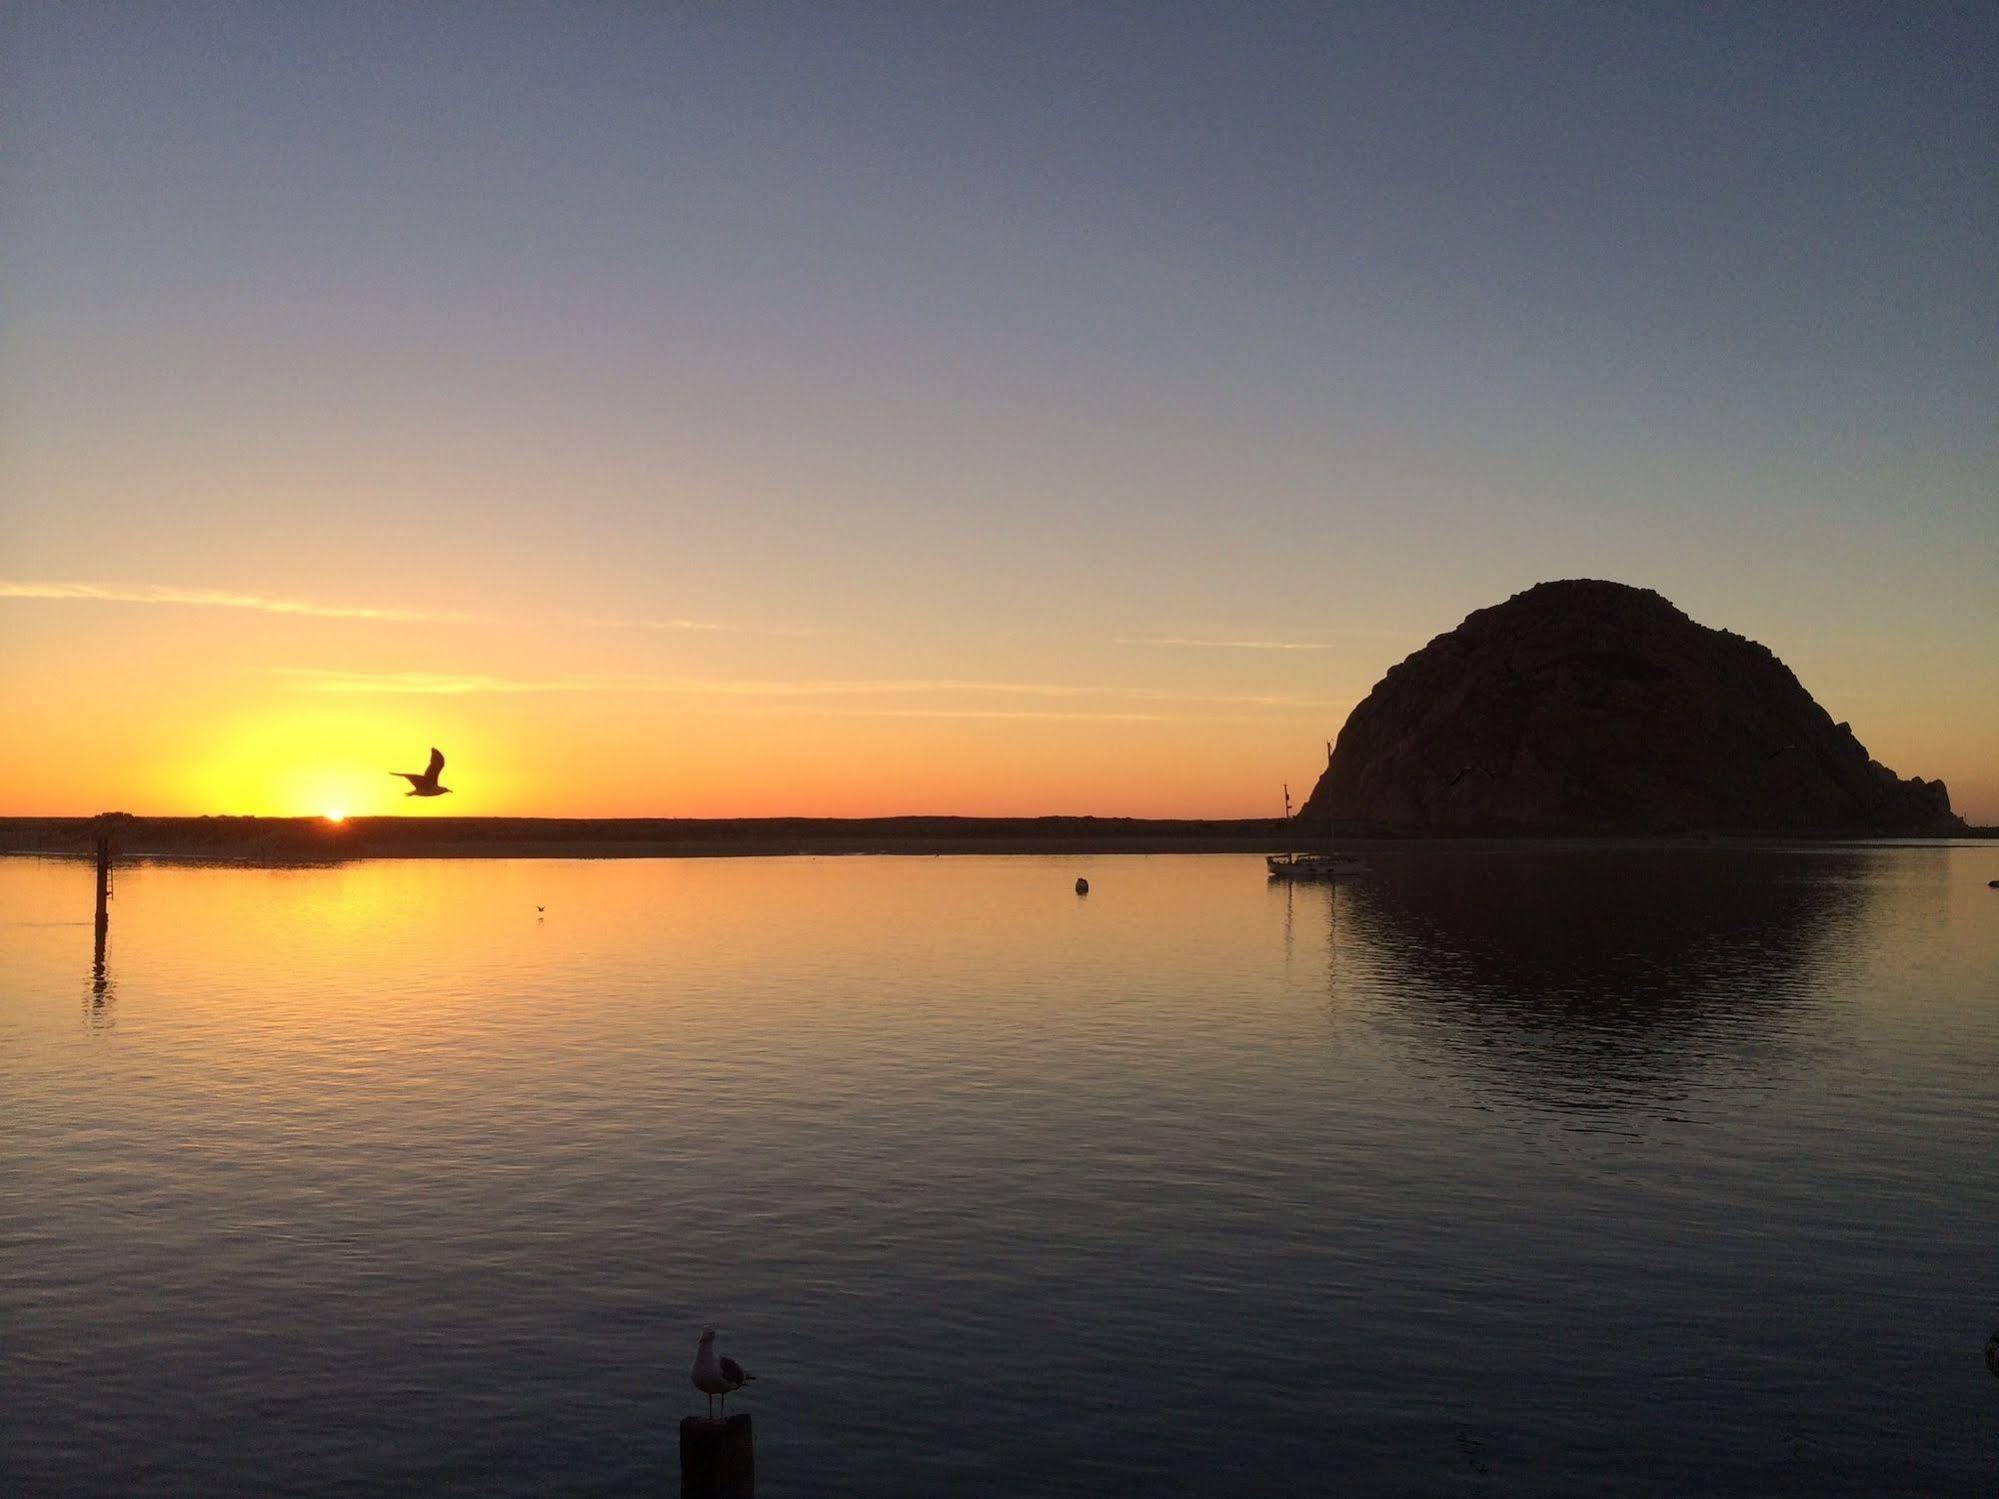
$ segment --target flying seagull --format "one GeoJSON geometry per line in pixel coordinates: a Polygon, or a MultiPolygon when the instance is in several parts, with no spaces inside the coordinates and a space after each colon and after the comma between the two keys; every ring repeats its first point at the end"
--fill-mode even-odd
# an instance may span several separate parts
{"type": "Polygon", "coordinates": [[[755,1378],[731,1358],[716,1355],[713,1344],[716,1331],[711,1327],[703,1330],[691,1372],[691,1380],[695,1387],[709,1397],[709,1415],[712,1420],[714,1413],[714,1398],[719,1395],[722,1399],[723,1413],[726,1417],[726,1396],[755,1378]]]}
{"type": "Polygon", "coordinates": [[[433,746],[426,771],[420,774],[412,772],[390,772],[410,781],[412,789],[405,795],[420,797],[433,797],[450,793],[451,789],[440,785],[438,780],[445,763],[445,758],[441,751],[433,746]]]}

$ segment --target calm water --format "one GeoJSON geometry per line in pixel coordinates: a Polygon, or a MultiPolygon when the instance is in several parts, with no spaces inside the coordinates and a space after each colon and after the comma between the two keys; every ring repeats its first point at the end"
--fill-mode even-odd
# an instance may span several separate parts
{"type": "Polygon", "coordinates": [[[704,1322],[753,1371],[761,1494],[1991,1494],[1999,1484],[1999,1390],[1980,1354],[1999,1317],[1999,899],[1999,846],[1774,852],[1505,851],[1376,856],[1371,877],[1333,890],[1271,888],[1249,858],[980,858],[369,864],[310,872],[141,866],[118,873],[105,967],[94,975],[87,866],[0,859],[0,1490],[23,1493],[670,1493],[695,1336],[704,1322]]]}

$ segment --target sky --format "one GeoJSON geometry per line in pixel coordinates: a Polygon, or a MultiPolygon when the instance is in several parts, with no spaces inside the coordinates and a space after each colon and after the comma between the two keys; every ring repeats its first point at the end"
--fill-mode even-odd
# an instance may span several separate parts
{"type": "Polygon", "coordinates": [[[1944,778],[1972,821],[1999,818],[1999,10],[1991,6],[1198,5],[0,4],[0,812],[732,816],[898,813],[1271,816],[1310,787],[1347,712],[1392,665],[1473,611],[1547,578],[1599,576],[1657,589],[1698,620],[1759,639],[1898,773],[1944,778]],[[409,802],[388,770],[418,770],[438,744],[454,796],[409,802]]]}

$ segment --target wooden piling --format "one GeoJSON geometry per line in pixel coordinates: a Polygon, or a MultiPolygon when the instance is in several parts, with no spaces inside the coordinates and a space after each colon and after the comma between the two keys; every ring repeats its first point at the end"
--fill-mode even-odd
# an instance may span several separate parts
{"type": "Polygon", "coordinates": [[[101,957],[105,935],[108,927],[108,901],[110,893],[110,874],[113,851],[111,830],[101,821],[95,830],[95,921],[98,953],[101,957]]]}
{"type": "Polygon", "coordinates": [[[717,1421],[695,1416],[685,1417],[680,1425],[681,1499],[754,1499],[752,1418],[748,1414],[740,1413],[717,1421]]]}

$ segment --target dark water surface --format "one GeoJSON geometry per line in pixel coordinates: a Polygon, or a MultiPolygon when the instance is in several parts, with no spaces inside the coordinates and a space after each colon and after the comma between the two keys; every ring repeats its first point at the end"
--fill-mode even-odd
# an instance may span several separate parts
{"type": "Polygon", "coordinates": [[[303,871],[138,866],[118,872],[106,966],[94,975],[87,866],[0,859],[0,1490],[10,1493],[671,1493],[678,1417],[700,1405],[685,1376],[703,1323],[752,1370],[760,1494],[1990,1494],[1999,1488],[1999,1390],[1980,1354],[1999,1317],[1999,890],[1999,846],[1783,850],[1384,852],[1368,877],[1333,890],[1267,886],[1259,858],[974,858],[369,864],[303,871]]]}

